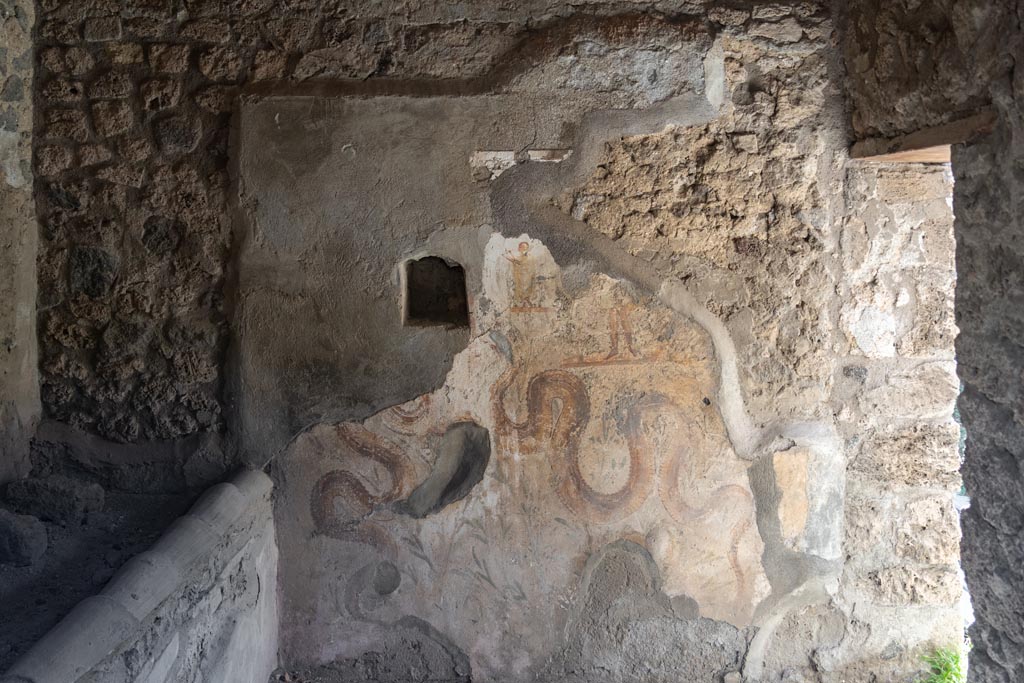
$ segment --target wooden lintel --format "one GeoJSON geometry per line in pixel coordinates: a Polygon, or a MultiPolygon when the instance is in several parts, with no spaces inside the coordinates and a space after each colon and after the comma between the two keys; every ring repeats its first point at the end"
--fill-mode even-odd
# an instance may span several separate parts
{"type": "Polygon", "coordinates": [[[989,109],[975,115],[946,124],[913,132],[909,134],[892,138],[872,138],[859,141],[852,146],[850,153],[851,158],[868,161],[914,163],[948,163],[950,159],[950,145],[968,142],[993,131],[998,116],[994,110],[989,109]]]}

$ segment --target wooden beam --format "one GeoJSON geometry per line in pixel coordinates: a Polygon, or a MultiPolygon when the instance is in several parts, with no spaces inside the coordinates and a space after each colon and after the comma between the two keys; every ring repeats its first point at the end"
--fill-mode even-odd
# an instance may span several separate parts
{"type": "Polygon", "coordinates": [[[850,151],[851,158],[868,161],[914,163],[948,163],[950,159],[950,145],[967,142],[992,132],[998,117],[994,110],[989,109],[978,114],[943,125],[924,129],[905,135],[892,138],[870,138],[854,143],[850,151]]]}

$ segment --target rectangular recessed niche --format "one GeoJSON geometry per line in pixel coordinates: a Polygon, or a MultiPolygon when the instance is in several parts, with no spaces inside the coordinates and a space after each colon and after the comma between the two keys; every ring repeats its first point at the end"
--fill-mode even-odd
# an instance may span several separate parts
{"type": "Polygon", "coordinates": [[[460,265],[435,256],[428,256],[419,259],[406,261],[404,268],[403,324],[407,326],[427,326],[470,327],[464,268],[460,265]]]}

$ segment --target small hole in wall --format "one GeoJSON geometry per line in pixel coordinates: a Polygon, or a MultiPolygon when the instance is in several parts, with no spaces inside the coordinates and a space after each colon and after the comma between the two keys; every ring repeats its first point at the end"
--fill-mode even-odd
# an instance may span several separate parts
{"type": "Polygon", "coordinates": [[[469,327],[469,313],[464,270],[461,265],[435,256],[428,256],[423,258],[406,262],[404,276],[404,324],[408,326],[428,326],[469,327]]]}

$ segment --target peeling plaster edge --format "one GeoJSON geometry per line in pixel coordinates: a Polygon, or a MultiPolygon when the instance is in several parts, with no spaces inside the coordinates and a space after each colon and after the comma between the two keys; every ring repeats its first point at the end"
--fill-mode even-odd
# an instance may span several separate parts
{"type": "Polygon", "coordinates": [[[690,318],[706,331],[711,338],[719,364],[720,375],[719,388],[719,408],[734,448],[741,457],[749,460],[761,440],[761,435],[747,412],[740,384],[735,345],[723,322],[698,302],[691,292],[681,282],[674,280],[665,280],[659,289],[658,298],[675,312],[690,318]]]}
{"type": "Polygon", "coordinates": [[[768,649],[772,642],[776,629],[785,617],[792,612],[827,597],[830,593],[825,581],[806,581],[785,596],[760,623],[758,631],[750,642],[742,669],[744,680],[750,683],[756,683],[761,680],[768,649]]]}

